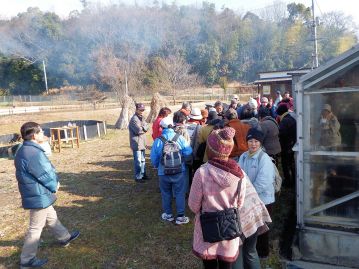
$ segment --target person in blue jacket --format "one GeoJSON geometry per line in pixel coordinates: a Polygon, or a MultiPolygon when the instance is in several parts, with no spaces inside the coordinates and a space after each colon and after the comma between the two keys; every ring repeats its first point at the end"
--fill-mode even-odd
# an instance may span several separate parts
{"type": "MultiPolygon", "coordinates": [[[[150,156],[152,165],[157,168],[158,172],[161,193],[162,201],[162,205],[164,212],[161,216],[163,220],[171,222],[175,220],[175,223],[179,225],[189,223],[189,218],[185,216],[185,207],[186,175],[187,177],[185,162],[182,162],[182,171],[176,174],[166,175],[164,170],[164,166],[162,162],[162,158],[164,142],[159,137],[153,143],[150,156]],[[172,213],[172,194],[174,195],[176,202],[176,207],[177,215],[175,219],[172,213]]],[[[167,140],[172,140],[176,134],[172,127],[174,126],[172,118],[167,117],[161,120],[160,125],[163,129],[161,136],[167,140]]],[[[176,142],[178,145],[184,160],[192,157],[192,149],[189,144],[183,136],[179,135],[176,142]]]]}
{"type": "Polygon", "coordinates": [[[36,257],[38,247],[42,230],[46,224],[47,224],[53,234],[62,246],[66,246],[80,235],[79,231],[75,231],[70,234],[57,218],[57,214],[53,206],[56,200],[56,193],[60,187],[55,168],[45,154],[45,150],[39,145],[45,140],[43,131],[38,123],[32,122],[26,122],[20,129],[21,135],[24,141],[22,146],[18,151],[15,158],[16,178],[18,182],[18,186],[22,201],[23,209],[30,209],[30,221],[28,229],[20,258],[20,264],[22,268],[42,267],[47,261],[47,259],[40,259],[36,257]]]}
{"type": "MultiPolygon", "coordinates": [[[[238,163],[243,170],[248,176],[250,180],[257,192],[259,197],[266,207],[269,213],[272,214],[272,207],[275,201],[275,193],[274,186],[275,174],[274,165],[271,159],[267,153],[263,151],[262,146],[264,135],[260,129],[256,128],[252,128],[248,130],[246,138],[248,145],[248,151],[241,155],[238,163]]],[[[259,236],[255,235],[250,238],[246,239],[243,245],[243,258],[244,268],[260,268],[259,262],[259,258],[267,258],[269,255],[269,231],[259,236]]]]}

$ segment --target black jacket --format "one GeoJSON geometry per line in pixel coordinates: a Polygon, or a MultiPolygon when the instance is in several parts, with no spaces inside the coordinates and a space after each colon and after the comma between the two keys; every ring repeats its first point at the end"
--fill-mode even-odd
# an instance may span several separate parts
{"type": "Polygon", "coordinates": [[[282,119],[279,124],[279,138],[282,152],[288,152],[292,151],[292,148],[296,142],[296,121],[290,114],[286,114],[282,119]]]}

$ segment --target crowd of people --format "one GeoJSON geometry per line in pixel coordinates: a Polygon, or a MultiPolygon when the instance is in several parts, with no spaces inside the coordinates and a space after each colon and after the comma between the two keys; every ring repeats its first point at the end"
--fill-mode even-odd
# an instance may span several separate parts
{"type": "MultiPolygon", "coordinates": [[[[179,225],[186,224],[191,220],[185,214],[186,196],[188,196],[188,205],[195,215],[195,225],[193,239],[193,253],[203,260],[204,268],[260,268],[260,258],[267,259],[269,254],[269,229],[267,224],[271,222],[270,216],[274,210],[275,198],[275,168],[280,160],[283,171],[283,186],[293,188],[295,184],[295,167],[293,147],[296,141],[296,118],[293,112],[294,107],[293,100],[287,91],[283,97],[279,90],[275,101],[266,97],[249,99],[247,103],[240,105],[238,96],[234,95],[229,106],[217,100],[214,104],[206,104],[205,108],[194,107],[188,102],[183,103],[181,109],[172,113],[171,109],[165,106],[161,109],[152,127],[153,142],[150,154],[151,163],[157,170],[162,200],[162,220],[173,222],[179,225]],[[203,239],[200,217],[203,212],[213,212],[232,207],[238,208],[239,219],[244,237],[216,242],[207,242],[203,239]],[[174,198],[176,213],[172,212],[172,202],[174,198]]],[[[149,128],[142,115],[145,108],[143,104],[137,103],[136,111],[130,122],[130,139],[133,152],[136,183],[144,183],[147,178],[145,171],[145,136],[149,128]]]]}
{"type": "MultiPolygon", "coordinates": [[[[294,107],[293,100],[287,92],[282,96],[279,90],[275,101],[266,97],[249,99],[247,103],[240,105],[238,96],[234,95],[229,106],[217,100],[214,104],[206,104],[205,108],[194,107],[188,102],[184,102],[179,110],[174,112],[168,107],[161,108],[157,117],[152,125],[152,143],[150,155],[151,164],[157,170],[163,210],[160,219],[180,225],[188,224],[190,220],[186,213],[186,197],[190,209],[194,214],[193,253],[203,261],[204,268],[236,268],[255,269],[260,268],[260,258],[265,259],[269,257],[269,225],[275,206],[276,191],[275,184],[278,162],[283,170],[283,187],[294,188],[295,182],[295,165],[293,147],[296,142],[296,117],[293,111],[294,107]],[[201,217],[204,212],[221,212],[235,207],[242,236],[237,236],[229,240],[210,242],[204,239],[201,217]],[[175,200],[175,214],[171,206],[175,200]]],[[[23,207],[30,210],[30,221],[20,259],[22,267],[40,267],[46,263],[47,259],[37,259],[36,254],[42,230],[47,224],[61,245],[66,246],[80,235],[79,231],[69,232],[60,222],[53,206],[59,185],[55,169],[47,157],[46,149],[43,145],[46,140],[40,125],[34,122],[27,122],[21,128],[21,135],[24,141],[15,156],[16,177],[18,181],[23,207]]],[[[151,128],[144,118],[145,104],[137,103],[136,110],[129,123],[130,146],[133,152],[134,168],[134,178],[137,183],[143,183],[147,181],[145,151],[149,148],[146,142],[146,134],[151,128]]],[[[321,131],[320,144],[330,149],[340,147],[341,139],[339,131],[340,125],[329,104],[325,104],[322,109],[319,124],[321,131]]]]}

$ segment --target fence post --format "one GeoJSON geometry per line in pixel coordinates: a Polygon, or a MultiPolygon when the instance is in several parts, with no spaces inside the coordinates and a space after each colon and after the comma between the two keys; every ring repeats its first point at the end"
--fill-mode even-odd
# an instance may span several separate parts
{"type": "Polygon", "coordinates": [[[100,127],[98,122],[97,124],[97,129],[98,137],[100,137],[101,136],[100,131],[100,127]]]}
{"type": "Polygon", "coordinates": [[[105,136],[107,133],[106,125],[106,121],[103,121],[103,127],[105,136]]]}
{"type": "Polygon", "coordinates": [[[87,134],[87,132],[86,125],[83,125],[84,136],[84,140],[87,140],[88,139],[87,134]]]}

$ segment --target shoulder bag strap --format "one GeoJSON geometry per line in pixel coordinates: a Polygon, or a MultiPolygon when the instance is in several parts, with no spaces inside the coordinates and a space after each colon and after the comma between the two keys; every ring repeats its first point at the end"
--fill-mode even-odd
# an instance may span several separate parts
{"type": "Polygon", "coordinates": [[[164,136],[160,136],[159,139],[164,143],[168,141],[164,136]]]}
{"type": "Polygon", "coordinates": [[[237,186],[237,198],[238,196],[237,204],[236,208],[238,209],[238,202],[240,197],[240,193],[242,181],[243,178],[239,180],[237,186]]]}
{"type": "MultiPolygon", "coordinates": [[[[264,153],[263,148],[259,154],[258,159],[258,166],[259,168],[259,164],[263,155],[264,155],[264,153]]],[[[257,177],[259,169],[257,169],[257,172],[256,177],[257,177]]]]}
{"type": "Polygon", "coordinates": [[[273,122],[274,122],[277,127],[278,128],[279,128],[278,124],[274,118],[271,117],[267,119],[273,122]]]}
{"type": "Polygon", "coordinates": [[[171,141],[176,142],[180,136],[179,132],[178,134],[177,132],[174,137],[173,137],[171,141]]]}

